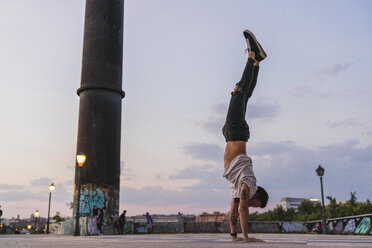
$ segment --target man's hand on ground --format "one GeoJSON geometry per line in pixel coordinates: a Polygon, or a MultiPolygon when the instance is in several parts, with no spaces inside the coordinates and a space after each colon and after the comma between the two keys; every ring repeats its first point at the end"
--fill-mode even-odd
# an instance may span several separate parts
{"type": "Polygon", "coordinates": [[[232,241],[244,241],[244,239],[243,238],[233,237],[232,236],[232,241]]]}
{"type": "Polygon", "coordinates": [[[266,242],[260,239],[252,238],[251,238],[244,239],[244,242],[266,242]]]}

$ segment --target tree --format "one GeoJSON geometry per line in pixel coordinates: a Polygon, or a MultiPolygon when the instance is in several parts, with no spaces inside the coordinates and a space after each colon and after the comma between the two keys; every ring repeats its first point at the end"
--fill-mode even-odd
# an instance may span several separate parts
{"type": "Polygon", "coordinates": [[[330,201],[330,202],[326,208],[327,217],[330,218],[335,218],[349,216],[355,215],[355,209],[348,201],[345,205],[345,203],[338,203],[336,202],[336,198],[333,198],[330,196],[325,197],[330,201]]]}
{"type": "MultiPolygon", "coordinates": [[[[259,214],[258,212],[250,214],[249,219],[251,221],[299,221],[304,222],[312,220],[322,220],[322,208],[320,203],[315,203],[308,200],[304,200],[300,205],[297,212],[293,209],[289,209],[285,210],[281,205],[277,207],[272,210],[259,214]]],[[[325,197],[329,200],[329,204],[326,207],[326,212],[327,218],[333,218],[349,216],[355,215],[370,214],[372,213],[372,205],[371,201],[367,199],[365,203],[357,203],[355,196],[356,192],[352,192],[350,201],[346,203],[337,203],[336,198],[329,196],[325,197]]]]}
{"type": "Polygon", "coordinates": [[[284,210],[285,209],[281,206],[279,206],[273,210],[270,215],[270,218],[274,220],[283,221],[293,221],[295,214],[295,210],[292,208],[288,208],[290,209],[284,210]]]}
{"type": "Polygon", "coordinates": [[[57,211],[54,217],[53,215],[53,219],[57,222],[55,223],[61,222],[65,220],[62,216],[61,218],[61,214],[58,210],[58,213],[57,211]]]}
{"type": "Polygon", "coordinates": [[[352,207],[355,207],[357,203],[357,201],[356,203],[357,197],[355,196],[356,194],[356,192],[350,192],[350,196],[351,194],[350,199],[348,202],[352,207]]]}
{"type": "Polygon", "coordinates": [[[315,203],[309,200],[304,200],[300,205],[298,208],[298,210],[297,214],[295,218],[296,221],[305,221],[321,219],[322,214],[321,213],[321,207],[320,203],[315,203]]]}
{"type": "Polygon", "coordinates": [[[367,198],[366,202],[357,204],[356,209],[355,207],[355,212],[357,215],[368,214],[372,213],[372,204],[370,200],[368,199],[367,198]]]}
{"type": "Polygon", "coordinates": [[[329,201],[329,203],[327,207],[326,208],[326,214],[327,218],[334,218],[339,217],[340,213],[339,214],[340,209],[339,208],[339,204],[337,204],[336,198],[334,198],[330,196],[326,196],[326,197],[329,201]]]}

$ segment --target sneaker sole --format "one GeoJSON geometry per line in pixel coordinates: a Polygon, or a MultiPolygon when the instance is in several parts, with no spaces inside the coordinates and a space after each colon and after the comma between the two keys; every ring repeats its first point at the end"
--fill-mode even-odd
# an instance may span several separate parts
{"type": "Polygon", "coordinates": [[[256,59],[260,61],[266,58],[267,56],[267,55],[258,41],[253,33],[249,30],[244,30],[243,33],[244,37],[249,40],[249,42],[251,45],[251,50],[256,53],[256,59]]]}

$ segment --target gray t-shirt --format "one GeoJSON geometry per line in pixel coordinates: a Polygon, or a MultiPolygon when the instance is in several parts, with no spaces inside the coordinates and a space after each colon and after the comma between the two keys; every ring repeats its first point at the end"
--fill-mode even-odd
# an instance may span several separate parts
{"type": "Polygon", "coordinates": [[[240,198],[240,193],[242,184],[245,183],[250,190],[249,199],[253,197],[257,190],[256,179],[253,170],[252,161],[250,157],[244,154],[240,154],[234,158],[231,162],[229,166],[225,171],[223,175],[228,181],[230,185],[232,192],[232,198],[240,198]]]}

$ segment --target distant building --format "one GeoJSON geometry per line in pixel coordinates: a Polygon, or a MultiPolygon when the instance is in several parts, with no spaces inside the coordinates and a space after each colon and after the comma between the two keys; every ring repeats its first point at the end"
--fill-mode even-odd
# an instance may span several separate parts
{"type": "MultiPolygon", "coordinates": [[[[184,215],[181,213],[177,213],[179,214],[168,215],[154,214],[150,214],[154,222],[154,223],[159,222],[177,222],[194,221],[195,217],[194,215],[184,215]]],[[[139,215],[135,216],[131,216],[127,217],[127,220],[130,221],[140,223],[146,223],[147,221],[145,216],[143,215],[139,215]]]]}
{"type": "Polygon", "coordinates": [[[298,208],[304,200],[310,200],[315,203],[319,203],[320,202],[319,199],[301,198],[300,198],[285,197],[281,199],[281,201],[276,205],[278,206],[282,206],[284,210],[293,209],[296,211],[298,210],[298,208]]]}
{"type": "MultiPolygon", "coordinates": [[[[181,223],[189,221],[202,222],[215,222],[228,221],[229,219],[229,214],[221,213],[217,211],[216,211],[212,213],[203,212],[200,216],[190,215],[185,215],[181,213],[170,215],[153,214],[151,215],[154,222],[154,223],[161,222],[181,222],[181,223]]],[[[138,215],[136,216],[131,216],[127,217],[127,221],[129,221],[139,223],[146,223],[146,217],[143,215],[138,215]]]]}
{"type": "Polygon", "coordinates": [[[213,212],[214,213],[209,214],[206,212],[204,212],[200,215],[195,217],[195,221],[198,222],[219,222],[224,221],[229,219],[228,216],[228,214],[221,213],[217,211],[213,212]]]}

